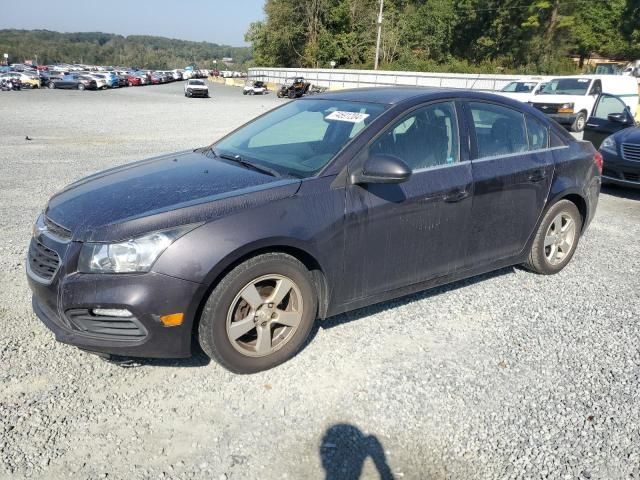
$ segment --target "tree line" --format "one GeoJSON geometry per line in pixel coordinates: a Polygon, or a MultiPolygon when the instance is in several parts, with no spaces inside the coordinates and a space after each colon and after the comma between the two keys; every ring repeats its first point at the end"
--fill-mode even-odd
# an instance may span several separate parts
{"type": "Polygon", "coordinates": [[[134,66],[142,68],[161,69],[180,68],[194,63],[201,68],[213,68],[212,60],[231,56],[236,64],[243,64],[251,58],[251,47],[234,47],[212,43],[180,40],[154,36],[126,36],[99,32],[77,33],[64,33],[42,30],[0,30],[0,53],[8,53],[10,62],[19,63],[27,59],[37,60],[41,64],[64,63],[78,63],[96,65],[109,65],[134,66]]]}
{"type": "MultiPolygon", "coordinates": [[[[385,0],[380,51],[381,68],[422,71],[553,73],[569,73],[577,68],[570,55],[578,56],[581,63],[594,53],[627,60],[640,58],[640,0],[385,0]]],[[[339,67],[372,68],[374,61],[379,0],[265,0],[265,21],[252,23],[244,38],[253,45],[254,63],[265,66],[328,68],[333,60],[339,67]]]]}

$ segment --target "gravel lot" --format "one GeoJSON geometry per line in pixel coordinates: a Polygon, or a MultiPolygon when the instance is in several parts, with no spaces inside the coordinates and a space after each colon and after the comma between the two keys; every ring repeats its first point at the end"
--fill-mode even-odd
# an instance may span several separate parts
{"type": "Polygon", "coordinates": [[[454,479],[535,478],[590,479],[640,479],[640,194],[620,189],[604,190],[597,216],[569,266],[557,276],[545,277],[512,268],[326,320],[318,327],[311,342],[296,358],[273,370],[252,376],[234,376],[199,354],[185,361],[148,361],[135,368],[123,368],[54,341],[53,336],[33,315],[24,270],[24,257],[34,219],[56,189],[91,172],[155,154],[204,145],[225,132],[281,102],[273,96],[244,98],[238,89],[214,85],[211,99],[185,99],[180,84],[99,92],[53,91],[0,92],[0,219],[6,235],[0,249],[0,477],[62,478],[351,479],[363,478],[454,479]]]}

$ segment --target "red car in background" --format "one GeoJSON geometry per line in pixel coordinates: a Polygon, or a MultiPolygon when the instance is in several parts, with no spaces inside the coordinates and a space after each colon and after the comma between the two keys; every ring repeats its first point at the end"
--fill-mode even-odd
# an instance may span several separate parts
{"type": "Polygon", "coordinates": [[[138,86],[142,85],[142,81],[140,77],[138,76],[132,75],[128,75],[127,77],[127,81],[129,86],[138,86]]]}
{"type": "Polygon", "coordinates": [[[160,75],[153,73],[155,74],[151,74],[150,81],[151,79],[151,83],[155,85],[163,83],[163,79],[160,75]]]}

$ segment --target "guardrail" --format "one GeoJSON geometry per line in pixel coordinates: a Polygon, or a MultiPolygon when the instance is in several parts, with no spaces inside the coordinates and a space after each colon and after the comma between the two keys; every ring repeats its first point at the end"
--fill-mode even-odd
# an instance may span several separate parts
{"type": "Polygon", "coordinates": [[[520,75],[459,74],[449,74],[418,72],[326,69],[297,69],[257,67],[249,69],[248,76],[252,79],[260,79],[273,84],[282,84],[287,79],[297,76],[301,76],[314,85],[331,89],[357,88],[375,86],[412,86],[461,88],[492,91],[500,89],[510,82],[524,77],[520,75]]]}

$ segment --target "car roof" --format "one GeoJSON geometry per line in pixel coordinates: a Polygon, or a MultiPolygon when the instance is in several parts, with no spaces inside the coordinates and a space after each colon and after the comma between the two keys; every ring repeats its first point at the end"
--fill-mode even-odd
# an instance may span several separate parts
{"type": "Polygon", "coordinates": [[[416,103],[443,98],[450,98],[452,97],[481,99],[495,101],[516,107],[522,109],[522,103],[507,98],[496,94],[492,92],[486,92],[478,90],[434,87],[370,87],[364,88],[341,90],[319,94],[310,98],[321,98],[329,100],[348,101],[394,105],[408,101],[412,101],[416,103]]]}

